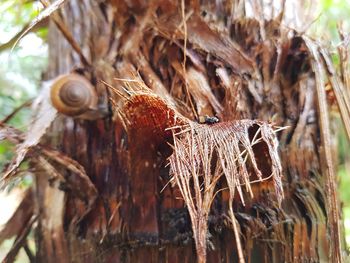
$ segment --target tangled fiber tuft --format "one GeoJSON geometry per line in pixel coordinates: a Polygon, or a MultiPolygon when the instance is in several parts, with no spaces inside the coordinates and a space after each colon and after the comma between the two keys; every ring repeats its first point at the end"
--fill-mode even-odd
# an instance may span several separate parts
{"type": "Polygon", "coordinates": [[[229,214],[234,230],[240,262],[244,262],[242,248],[240,242],[238,227],[233,212],[233,202],[236,189],[243,204],[244,202],[242,186],[246,187],[247,192],[253,195],[251,187],[253,173],[260,181],[273,178],[277,198],[280,205],[283,195],[283,191],[281,179],[282,169],[278,153],[278,141],[275,135],[278,130],[273,128],[272,124],[250,120],[239,120],[241,121],[225,122],[212,125],[204,125],[192,122],[180,128],[172,129],[174,142],[174,152],[169,158],[171,175],[179,189],[189,211],[199,261],[205,262],[206,250],[207,221],[211,205],[216,193],[216,185],[219,179],[225,177],[230,195],[229,214]],[[259,169],[256,158],[266,158],[269,157],[271,171],[271,175],[264,177],[259,169]],[[253,146],[264,142],[267,152],[258,156],[254,151],[253,146]],[[252,129],[255,133],[251,134],[252,129]]]}

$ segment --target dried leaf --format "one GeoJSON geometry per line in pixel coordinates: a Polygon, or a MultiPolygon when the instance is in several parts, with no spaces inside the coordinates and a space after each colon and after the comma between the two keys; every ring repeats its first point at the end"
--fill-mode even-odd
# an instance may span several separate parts
{"type": "MultiPolygon", "coordinates": [[[[95,201],[97,196],[97,190],[95,186],[90,179],[85,170],[83,166],[76,161],[65,155],[57,151],[52,150],[43,148],[41,150],[44,155],[51,160],[63,166],[63,168],[72,172],[78,176],[78,180],[71,182],[70,183],[72,191],[76,194],[87,203],[87,213],[91,208],[95,201]],[[84,191],[80,190],[84,188],[84,191]]],[[[57,178],[63,179],[63,175],[62,175],[56,170],[57,169],[45,160],[46,159],[39,158],[39,163],[49,174],[54,176],[57,178]]],[[[65,176],[65,177],[67,181],[67,177],[65,176]]]]}
{"type": "Polygon", "coordinates": [[[192,67],[190,67],[187,71],[186,75],[189,87],[189,91],[195,99],[196,103],[197,111],[199,115],[207,115],[212,116],[217,114],[220,115],[223,109],[221,105],[217,99],[212,92],[212,90],[208,82],[203,73],[199,71],[192,67]],[[215,114],[213,114],[212,110],[208,108],[209,104],[213,109],[215,114]]]}
{"type": "Polygon", "coordinates": [[[51,82],[43,82],[43,88],[41,92],[33,103],[34,117],[29,127],[24,136],[23,142],[17,146],[15,157],[13,159],[7,170],[5,172],[2,180],[8,180],[15,169],[19,168],[18,167],[25,157],[29,149],[34,146],[38,144],[40,140],[55,118],[57,113],[56,109],[52,106],[49,98],[50,86],[51,82]]]}
{"type": "Polygon", "coordinates": [[[21,232],[26,226],[31,218],[32,218],[34,211],[34,202],[33,198],[34,198],[32,189],[28,189],[23,195],[23,198],[11,217],[1,230],[0,233],[0,244],[6,239],[8,239],[14,236],[18,236],[21,232]]]}
{"type": "Polygon", "coordinates": [[[349,140],[350,138],[350,99],[348,91],[339,77],[331,60],[330,54],[328,52],[325,48],[320,48],[320,52],[325,62],[325,66],[327,67],[327,71],[330,82],[336,97],[336,100],[339,107],[340,112],[343,122],[348,138],[349,140]]]}
{"type": "Polygon", "coordinates": [[[12,142],[17,143],[19,142],[21,135],[21,134],[19,131],[14,128],[7,125],[3,124],[0,123],[0,141],[4,140],[8,140],[12,142]]]}
{"type": "MultiPolygon", "coordinates": [[[[197,15],[193,14],[187,21],[187,36],[188,42],[192,44],[197,49],[205,51],[205,53],[211,54],[216,56],[232,67],[234,71],[241,74],[254,72],[254,62],[242,49],[227,36],[219,34],[213,30],[197,15]]],[[[182,19],[178,16],[174,15],[169,17],[168,12],[159,22],[156,26],[160,33],[164,35],[171,40],[176,36],[177,39],[185,39],[185,33],[177,29],[179,24],[180,26],[182,19]]]]}
{"type": "Polygon", "coordinates": [[[331,253],[332,262],[341,262],[341,250],[342,252],[340,236],[339,211],[337,195],[336,177],[332,155],[331,137],[329,120],[325,89],[325,82],[324,78],[325,74],[325,69],[322,62],[317,45],[311,40],[305,36],[303,38],[309,50],[310,55],[312,58],[311,63],[313,70],[315,73],[318,108],[318,112],[320,127],[320,134],[322,147],[321,152],[322,159],[321,162],[322,166],[321,167],[326,176],[326,189],[328,209],[327,209],[327,216],[329,223],[330,235],[332,239],[331,246],[332,246],[331,253]]]}
{"type": "Polygon", "coordinates": [[[6,255],[2,262],[6,263],[15,262],[16,257],[19,251],[25,244],[26,238],[30,232],[31,229],[33,224],[36,222],[38,217],[36,216],[34,216],[28,221],[23,230],[22,228],[19,234],[18,232],[18,234],[15,241],[10,250],[6,255]]]}
{"type": "Polygon", "coordinates": [[[29,32],[30,32],[33,27],[37,24],[44,19],[48,17],[62,6],[66,0],[55,0],[57,1],[53,3],[42,11],[29,25],[25,30],[18,38],[14,44],[12,48],[12,50],[13,50],[19,41],[29,32]]]}

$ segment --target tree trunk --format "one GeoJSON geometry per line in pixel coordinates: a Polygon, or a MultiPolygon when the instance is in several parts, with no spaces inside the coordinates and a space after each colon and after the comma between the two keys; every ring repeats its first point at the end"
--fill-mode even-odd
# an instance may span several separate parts
{"type": "MultiPolygon", "coordinates": [[[[50,65],[46,76],[50,79],[65,73],[74,72],[84,75],[95,87],[100,108],[108,111],[108,116],[94,120],[84,120],[61,115],[54,122],[46,138],[47,144],[80,163],[97,190],[97,197],[91,203],[83,197],[87,190],[76,174],[62,170],[68,185],[51,185],[45,172],[37,176],[35,192],[39,222],[36,232],[38,262],[195,262],[197,258],[190,217],[178,188],[170,184],[169,169],[165,164],[173,149],[149,131],[147,127],[126,128],[114,107],[123,107],[121,100],[103,81],[120,90],[128,83],[115,79],[133,79],[139,76],[152,91],[170,103],[188,119],[196,120],[196,115],[218,116],[221,122],[245,119],[269,121],[288,128],[278,134],[283,175],[284,199],[279,207],[273,181],[267,177],[272,173],[272,162],[265,156],[256,156],[258,166],[266,180],[252,184],[253,198],[244,192],[245,205],[235,196],[233,210],[241,231],[240,237],[246,262],[335,262],[340,260],[334,247],[340,247],[338,240],[329,240],[331,224],[329,205],[326,198],[326,171],[321,165],[322,155],[316,83],[307,47],[302,36],[287,36],[287,29],[280,25],[278,19],[267,21],[256,10],[256,19],[245,17],[241,3],[229,4],[230,1],[183,1],[123,1],[69,0],[61,9],[60,17],[78,44],[86,63],[52,22],[50,26],[49,43],[50,65]]],[[[237,262],[236,237],[227,216],[229,199],[227,190],[222,190],[214,200],[209,214],[206,256],[207,262],[237,262]]],[[[152,110],[139,105],[131,105],[140,116],[157,121],[158,115],[152,117],[152,110]]],[[[256,153],[269,152],[265,149],[253,148],[256,153]]],[[[226,189],[225,182],[218,181],[219,187],[226,189]]]]}

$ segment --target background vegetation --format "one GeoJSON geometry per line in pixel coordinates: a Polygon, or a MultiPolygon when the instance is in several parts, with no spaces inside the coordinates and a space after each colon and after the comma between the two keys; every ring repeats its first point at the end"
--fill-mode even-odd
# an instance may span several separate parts
{"type": "MultiPolygon", "coordinates": [[[[12,51],[8,44],[15,35],[29,22],[37,16],[41,9],[41,5],[37,1],[15,0],[2,0],[0,3],[0,56],[0,120],[2,120],[22,104],[35,97],[40,87],[40,82],[44,71],[48,63],[48,50],[46,42],[47,34],[47,28],[43,27],[35,30],[24,37],[12,51]]],[[[350,32],[350,22],[348,15],[350,12],[350,2],[347,0],[320,0],[316,10],[315,5],[316,1],[310,1],[309,9],[313,16],[318,18],[309,26],[308,34],[314,35],[333,45],[334,49],[340,41],[337,32],[337,23],[343,21],[344,32],[350,32]]],[[[339,193],[343,204],[344,220],[344,225],[346,229],[346,233],[347,243],[350,244],[350,163],[349,144],[342,126],[342,125],[336,110],[332,112],[333,126],[333,130],[338,139],[338,172],[340,184],[339,189],[339,193]]],[[[18,112],[9,122],[16,127],[24,130],[30,119],[30,111],[27,107],[18,112]]],[[[10,160],[12,149],[7,143],[0,143],[0,170],[5,165],[6,161],[10,160]]],[[[26,176],[16,185],[23,188],[32,183],[30,176],[26,176]]],[[[8,248],[11,245],[10,240],[5,246],[8,248]]],[[[20,262],[24,262],[25,258],[19,258],[20,262]]],[[[337,56],[333,58],[337,62],[337,56]]],[[[0,217],[5,215],[1,212],[0,217]]],[[[0,249],[0,258],[2,258],[1,253],[0,249]]],[[[0,224],[3,222],[0,218],[0,224]]]]}

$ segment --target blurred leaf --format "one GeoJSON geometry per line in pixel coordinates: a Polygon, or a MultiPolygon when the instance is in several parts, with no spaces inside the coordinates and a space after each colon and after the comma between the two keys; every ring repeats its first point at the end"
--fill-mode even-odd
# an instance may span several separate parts
{"type": "Polygon", "coordinates": [[[36,32],[37,36],[41,38],[43,41],[47,41],[48,32],[48,28],[43,28],[41,29],[40,29],[36,32]]]}
{"type": "Polygon", "coordinates": [[[350,11],[350,4],[348,0],[320,0],[321,11],[321,16],[313,26],[314,30],[314,34],[321,36],[335,44],[339,42],[339,37],[337,31],[337,23],[343,21],[346,30],[349,30],[350,26],[350,22],[348,18],[350,11]]]}

